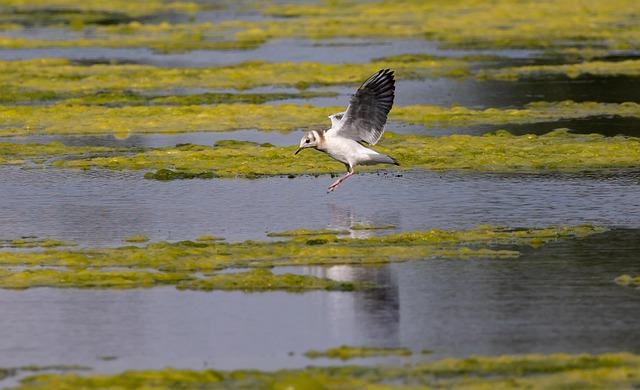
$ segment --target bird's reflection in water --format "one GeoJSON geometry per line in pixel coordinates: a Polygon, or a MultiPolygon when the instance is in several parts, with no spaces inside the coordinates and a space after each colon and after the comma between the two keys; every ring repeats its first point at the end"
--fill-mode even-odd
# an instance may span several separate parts
{"type": "MultiPolygon", "coordinates": [[[[376,346],[398,346],[400,342],[399,337],[400,304],[399,299],[399,290],[393,269],[388,266],[377,266],[357,267],[345,265],[328,267],[313,267],[307,270],[311,275],[344,281],[363,281],[373,283],[377,288],[350,294],[331,294],[327,300],[327,313],[333,313],[335,318],[344,318],[346,314],[351,317],[357,333],[356,338],[369,345],[376,346]]],[[[387,217],[383,223],[374,217],[368,218],[357,216],[352,210],[332,205],[328,205],[331,217],[329,227],[330,229],[348,230],[355,224],[369,223],[389,224],[387,217]]],[[[376,233],[372,230],[351,230],[351,238],[366,238],[376,233]]],[[[337,332],[344,328],[332,323],[332,328],[337,332]]]]}

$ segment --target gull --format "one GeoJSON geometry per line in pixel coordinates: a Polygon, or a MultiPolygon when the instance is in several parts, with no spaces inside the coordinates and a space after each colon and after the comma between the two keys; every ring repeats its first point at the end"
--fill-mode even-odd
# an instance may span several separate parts
{"type": "Polygon", "coordinates": [[[329,186],[327,192],[333,192],[344,180],[355,174],[354,168],[358,165],[391,164],[400,165],[394,158],[367,148],[363,143],[374,145],[379,141],[385,129],[388,114],[393,104],[395,87],[394,72],[389,69],[382,69],[368,78],[358,89],[351,99],[346,111],[330,115],[331,128],[327,130],[315,130],[307,132],[302,138],[295,155],[307,148],[312,148],[325,153],[346,166],[348,172],[329,186]]]}

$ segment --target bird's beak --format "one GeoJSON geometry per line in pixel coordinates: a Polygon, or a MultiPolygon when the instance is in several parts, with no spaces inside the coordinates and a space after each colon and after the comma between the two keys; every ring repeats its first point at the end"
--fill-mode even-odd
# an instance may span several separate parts
{"type": "Polygon", "coordinates": [[[296,155],[302,150],[304,149],[301,147],[299,147],[294,154],[295,155],[296,155]]]}

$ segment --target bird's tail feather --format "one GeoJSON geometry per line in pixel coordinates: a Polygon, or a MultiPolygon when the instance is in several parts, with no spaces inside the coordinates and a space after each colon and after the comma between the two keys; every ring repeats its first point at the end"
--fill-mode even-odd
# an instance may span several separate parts
{"type": "Polygon", "coordinates": [[[399,166],[400,165],[398,161],[394,158],[387,155],[381,154],[376,154],[372,159],[374,163],[392,164],[395,165],[399,166]]]}

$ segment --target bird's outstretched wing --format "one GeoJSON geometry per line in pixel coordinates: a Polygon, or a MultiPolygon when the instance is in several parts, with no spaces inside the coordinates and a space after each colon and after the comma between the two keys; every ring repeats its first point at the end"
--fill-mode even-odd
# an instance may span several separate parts
{"type": "MultiPolygon", "coordinates": [[[[337,135],[357,141],[363,141],[372,145],[376,144],[383,134],[388,114],[392,107],[395,95],[395,87],[394,72],[389,69],[383,69],[367,79],[351,98],[348,108],[338,123],[334,124],[328,132],[337,135]]],[[[332,124],[337,117],[332,117],[332,124]]]]}

